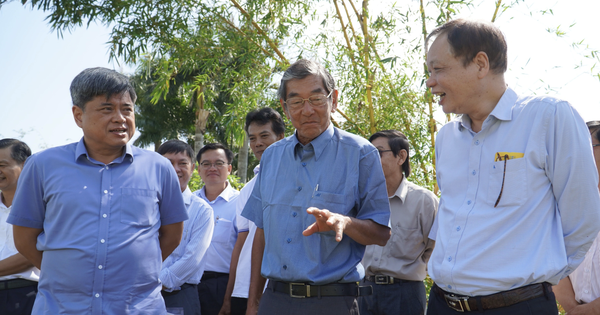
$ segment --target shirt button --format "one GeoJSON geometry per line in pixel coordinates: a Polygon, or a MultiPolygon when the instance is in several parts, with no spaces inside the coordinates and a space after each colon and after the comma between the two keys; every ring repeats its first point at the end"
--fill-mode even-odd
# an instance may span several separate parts
{"type": "Polygon", "coordinates": [[[101,239],[100,241],[101,243],[105,243],[105,239],[101,239]]]}
{"type": "Polygon", "coordinates": [[[297,190],[300,191],[302,190],[302,187],[298,187],[297,190]]]}
{"type": "Polygon", "coordinates": [[[452,289],[452,286],[450,285],[446,286],[450,289],[452,289]]]}
{"type": "Polygon", "coordinates": [[[102,216],[103,218],[107,218],[107,214],[103,214],[102,216]]]}
{"type": "Polygon", "coordinates": [[[287,270],[287,265],[284,265],[283,268],[285,270],[287,270]]]}
{"type": "Polygon", "coordinates": [[[100,297],[100,296],[97,292],[95,295],[96,298],[100,297]]]}
{"type": "Polygon", "coordinates": [[[476,140],[475,143],[475,145],[479,145],[480,141],[479,143],[479,140],[476,140]]]}
{"type": "Polygon", "coordinates": [[[292,239],[290,238],[288,238],[287,241],[287,243],[291,243],[292,239]]]}
{"type": "Polygon", "coordinates": [[[471,200],[468,200],[467,203],[469,206],[471,204],[471,200]]]}
{"type": "Polygon", "coordinates": [[[472,172],[472,175],[476,175],[476,171],[474,169],[472,172]]]}
{"type": "Polygon", "coordinates": [[[460,231],[461,229],[461,228],[459,225],[456,229],[456,231],[460,231]]]}
{"type": "Polygon", "coordinates": [[[588,290],[584,290],[584,291],[586,294],[590,292],[588,290]]]}
{"type": "Polygon", "coordinates": [[[106,169],[108,170],[109,168],[108,164],[105,168],[106,169]]]}
{"type": "Polygon", "coordinates": [[[98,269],[103,269],[103,267],[104,266],[100,265],[99,264],[98,269]]]}
{"type": "Polygon", "coordinates": [[[452,257],[448,257],[448,260],[449,262],[452,261],[452,257]]]}
{"type": "Polygon", "coordinates": [[[305,168],[306,164],[305,161],[304,163],[303,161],[302,166],[304,166],[305,168]]]}
{"type": "Polygon", "coordinates": [[[296,217],[297,215],[296,211],[295,213],[294,211],[292,214],[293,217],[296,217]]]}
{"type": "Polygon", "coordinates": [[[107,194],[109,192],[106,190],[104,190],[104,194],[107,194]]]}

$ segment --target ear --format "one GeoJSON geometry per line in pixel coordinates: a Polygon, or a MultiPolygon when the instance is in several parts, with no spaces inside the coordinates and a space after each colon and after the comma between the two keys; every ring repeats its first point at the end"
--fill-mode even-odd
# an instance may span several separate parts
{"type": "Polygon", "coordinates": [[[489,59],[486,53],[482,51],[480,51],[475,57],[473,60],[474,64],[477,66],[478,70],[478,78],[482,78],[486,76],[488,73],[490,69],[489,59]]]}
{"type": "Polygon", "coordinates": [[[230,164],[228,164],[227,170],[228,168],[228,173],[231,174],[232,169],[232,165],[230,164]]]}
{"type": "Polygon", "coordinates": [[[276,137],[277,141],[278,141],[284,138],[285,136],[285,134],[284,133],[277,135],[277,139],[276,137]]]}
{"type": "Polygon", "coordinates": [[[288,119],[289,120],[291,121],[291,118],[289,113],[286,107],[283,99],[280,99],[280,103],[282,107],[283,111],[285,115],[288,119]]]}
{"type": "Polygon", "coordinates": [[[338,95],[338,91],[337,89],[333,91],[332,96],[332,107],[331,112],[334,113],[337,107],[338,95]]]}
{"type": "Polygon", "coordinates": [[[78,126],[78,127],[83,128],[82,118],[83,112],[83,111],[80,107],[73,105],[72,108],[73,116],[75,121],[78,126]]]}
{"type": "Polygon", "coordinates": [[[399,157],[398,161],[398,165],[401,166],[402,166],[407,159],[408,154],[406,150],[404,149],[403,149],[399,151],[398,156],[399,157]]]}

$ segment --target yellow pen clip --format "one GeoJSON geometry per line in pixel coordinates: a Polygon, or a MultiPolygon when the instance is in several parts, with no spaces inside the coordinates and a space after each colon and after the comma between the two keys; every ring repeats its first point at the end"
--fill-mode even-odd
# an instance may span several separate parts
{"type": "Polygon", "coordinates": [[[495,162],[507,160],[516,159],[524,157],[524,153],[512,152],[497,152],[495,155],[495,162]]]}

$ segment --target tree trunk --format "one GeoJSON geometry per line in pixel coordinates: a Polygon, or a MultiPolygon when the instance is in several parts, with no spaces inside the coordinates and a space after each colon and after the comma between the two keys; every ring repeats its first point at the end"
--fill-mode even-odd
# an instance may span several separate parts
{"type": "Polygon", "coordinates": [[[238,171],[238,175],[240,178],[242,183],[246,183],[247,181],[248,158],[248,153],[249,145],[248,140],[245,135],[244,137],[243,144],[240,148],[238,154],[238,165],[237,167],[238,171]]]}
{"type": "Polygon", "coordinates": [[[197,114],[197,118],[195,126],[195,146],[194,150],[196,155],[197,155],[199,151],[204,145],[204,134],[206,130],[206,127],[209,114],[209,111],[204,109],[198,109],[197,114]]]}
{"type": "Polygon", "coordinates": [[[154,148],[155,152],[157,152],[159,147],[163,144],[162,143],[159,139],[158,141],[154,141],[154,148]]]}

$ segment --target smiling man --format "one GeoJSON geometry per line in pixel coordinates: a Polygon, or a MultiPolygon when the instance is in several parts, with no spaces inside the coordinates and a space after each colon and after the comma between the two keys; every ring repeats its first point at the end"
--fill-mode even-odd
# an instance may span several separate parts
{"type": "Polygon", "coordinates": [[[236,201],[240,192],[232,188],[227,179],[232,170],[233,152],[220,143],[210,143],[200,149],[197,155],[197,160],[199,164],[198,172],[205,185],[193,194],[203,199],[211,206],[214,212],[214,232],[210,245],[204,258],[202,266],[204,270],[198,289],[202,315],[217,315],[222,306],[228,281],[232,252],[237,239],[238,232],[236,224],[236,201]]]}
{"type": "Polygon", "coordinates": [[[79,142],[46,150],[31,156],[26,163],[19,180],[13,206],[8,222],[13,224],[17,250],[41,270],[39,289],[33,309],[33,314],[166,314],[166,308],[160,292],[159,274],[162,262],[179,244],[184,220],[188,218],[176,174],[168,160],[155,153],[134,147],[128,143],[135,131],[134,105],[136,94],[127,77],[112,70],[101,68],[89,68],[77,75],[71,84],[72,110],[76,124],[83,130],[83,137],[79,142]]]}
{"type": "Polygon", "coordinates": [[[370,287],[359,287],[356,283],[364,277],[364,269],[360,263],[367,245],[376,244],[385,245],[390,236],[388,225],[390,211],[385,182],[378,151],[367,140],[333,127],[329,119],[337,106],[338,94],[333,77],[322,65],[312,61],[301,59],[289,67],[284,73],[278,93],[284,112],[296,130],[295,134],[273,144],[262,154],[261,167],[252,193],[241,215],[256,223],[257,228],[252,251],[252,271],[247,313],[290,315],[319,314],[358,314],[357,296],[371,293],[370,287]],[[263,297],[264,280],[261,275],[270,280],[263,297]]]}
{"type": "Polygon", "coordinates": [[[445,112],[461,115],[439,130],[436,143],[437,180],[441,193],[438,215],[432,239],[437,241],[428,265],[429,274],[435,283],[429,296],[428,314],[458,314],[464,311],[478,311],[487,314],[557,314],[557,308],[551,286],[571,273],[582,261],[600,228],[600,197],[597,190],[598,174],[595,168],[588,131],[583,120],[568,102],[549,97],[522,97],[505,84],[504,73],[507,68],[507,46],[502,32],[492,24],[459,19],[447,23],[434,30],[427,39],[435,38],[427,55],[427,65],[431,74],[426,85],[440,98],[439,103],[445,112]]]}

